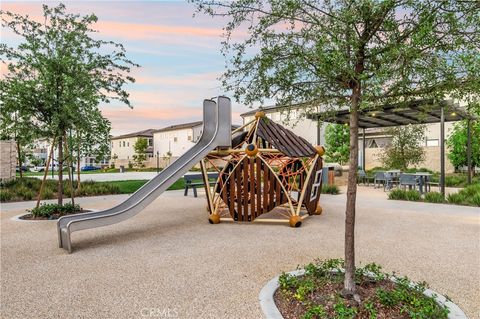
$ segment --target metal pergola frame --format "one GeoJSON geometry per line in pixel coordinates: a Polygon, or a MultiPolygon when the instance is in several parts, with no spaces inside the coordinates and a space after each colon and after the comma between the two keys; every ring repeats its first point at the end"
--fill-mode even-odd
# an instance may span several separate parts
{"type": "MultiPolygon", "coordinates": [[[[438,102],[434,102],[431,100],[420,100],[412,102],[392,104],[374,108],[363,109],[359,110],[359,128],[362,128],[362,148],[363,152],[362,161],[362,168],[365,169],[365,129],[370,128],[380,128],[414,124],[419,124],[440,123],[440,165],[441,169],[440,176],[440,189],[443,196],[445,196],[445,128],[444,123],[454,121],[467,120],[467,148],[468,182],[470,185],[472,176],[471,149],[471,121],[475,119],[474,115],[469,114],[451,100],[445,100],[438,102]]],[[[324,122],[348,125],[350,121],[350,109],[346,109],[335,111],[327,111],[308,115],[308,118],[318,121],[316,123],[324,122]]]]}

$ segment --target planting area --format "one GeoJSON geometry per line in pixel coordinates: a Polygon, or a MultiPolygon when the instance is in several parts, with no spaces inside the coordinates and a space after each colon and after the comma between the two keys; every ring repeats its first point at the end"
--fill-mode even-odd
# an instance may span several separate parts
{"type": "Polygon", "coordinates": [[[448,309],[437,304],[434,298],[425,296],[423,292],[427,286],[422,283],[412,283],[407,277],[397,277],[382,271],[381,267],[373,263],[356,269],[355,278],[357,285],[357,290],[360,300],[347,299],[342,296],[343,282],[343,261],[338,259],[331,259],[308,264],[304,268],[306,273],[299,277],[284,273],[279,278],[280,287],[275,294],[275,303],[285,319],[320,319],[324,318],[351,319],[391,318],[402,319],[416,318],[431,319],[447,319],[448,309]],[[391,282],[390,278],[395,278],[396,283],[391,282]]]}
{"type": "Polygon", "coordinates": [[[415,190],[394,189],[388,194],[388,198],[392,200],[422,201],[432,203],[441,203],[458,205],[473,206],[480,206],[480,183],[476,183],[459,190],[458,192],[448,194],[445,199],[439,192],[429,192],[424,194],[423,198],[421,193],[415,190]]]}
{"type": "MultiPolygon", "coordinates": [[[[76,181],[74,184],[76,197],[105,195],[116,194],[128,194],[132,193],[145,184],[148,180],[128,180],[126,181],[96,182],[90,181],[81,182],[80,188],[76,188],[76,181]]],[[[32,200],[37,198],[41,183],[40,179],[24,177],[25,178],[18,178],[12,181],[0,184],[0,201],[3,202],[28,200],[32,200]]],[[[52,199],[57,198],[58,181],[47,179],[45,187],[42,193],[41,199],[52,199]]],[[[181,178],[172,185],[168,190],[184,189],[184,180],[181,178]]],[[[71,195],[70,190],[70,183],[67,179],[63,184],[64,192],[64,198],[68,199],[71,195]]]]}

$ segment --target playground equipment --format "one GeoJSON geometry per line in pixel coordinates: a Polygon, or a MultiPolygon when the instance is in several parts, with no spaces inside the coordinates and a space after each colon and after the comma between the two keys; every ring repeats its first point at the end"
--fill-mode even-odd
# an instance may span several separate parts
{"type": "Polygon", "coordinates": [[[195,165],[200,162],[206,191],[209,215],[209,220],[213,225],[222,221],[279,222],[287,222],[293,227],[299,227],[303,219],[313,214],[321,214],[321,208],[318,204],[321,190],[323,147],[314,147],[305,140],[266,118],[264,112],[257,112],[254,120],[231,132],[231,103],[227,97],[218,97],[217,102],[210,100],[203,100],[203,133],[198,143],[119,205],[107,210],[66,216],[60,218],[57,223],[59,246],[72,253],[71,234],[76,231],[115,224],[134,216],[141,211],[195,165]],[[218,172],[218,178],[213,189],[210,187],[207,166],[218,172]]]}
{"type": "Polygon", "coordinates": [[[300,227],[303,219],[314,214],[321,214],[322,210],[319,204],[322,179],[322,156],[326,150],[321,146],[313,147],[309,142],[267,118],[264,112],[256,112],[254,120],[233,131],[232,142],[232,147],[228,149],[211,151],[201,162],[201,168],[203,173],[207,198],[210,223],[215,224],[221,221],[250,222],[287,222],[293,227],[300,227]],[[208,186],[207,165],[218,172],[219,176],[213,190],[208,186]]]}
{"type": "Polygon", "coordinates": [[[231,147],[231,104],[229,99],[225,97],[218,97],[217,103],[212,100],[205,100],[203,104],[203,132],[201,137],[194,147],[189,150],[155,177],[134,193],[126,200],[113,208],[102,211],[79,214],[61,217],[57,223],[58,236],[60,248],[65,248],[70,254],[72,251],[71,234],[76,231],[115,224],[134,216],[141,211],[202,159],[211,151],[216,148],[227,147],[231,147]]]}

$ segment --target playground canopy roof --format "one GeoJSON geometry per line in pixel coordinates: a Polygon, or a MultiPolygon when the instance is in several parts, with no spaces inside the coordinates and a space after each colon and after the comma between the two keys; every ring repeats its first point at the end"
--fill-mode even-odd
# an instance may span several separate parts
{"type": "MultiPolygon", "coordinates": [[[[436,103],[426,100],[413,101],[415,102],[387,105],[377,108],[365,109],[359,110],[359,128],[373,128],[397,126],[412,124],[435,123],[441,122],[442,112],[442,108],[444,108],[444,121],[446,122],[472,118],[472,116],[466,113],[463,109],[456,105],[451,101],[443,101],[436,103]]],[[[340,110],[332,112],[328,111],[311,114],[307,117],[311,119],[340,124],[348,124],[350,117],[350,110],[340,110]]]]}
{"type": "Polygon", "coordinates": [[[306,140],[280,125],[268,119],[261,119],[258,123],[257,135],[267,141],[284,154],[290,157],[304,157],[316,155],[316,149],[306,140]]]}

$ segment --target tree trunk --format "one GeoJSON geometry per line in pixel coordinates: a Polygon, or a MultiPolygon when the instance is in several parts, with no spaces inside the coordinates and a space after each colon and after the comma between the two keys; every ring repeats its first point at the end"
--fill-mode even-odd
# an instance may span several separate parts
{"type": "Polygon", "coordinates": [[[63,204],[63,140],[64,136],[63,131],[59,140],[58,147],[58,186],[57,191],[58,201],[58,205],[62,206],[63,204]]]}
{"type": "Polygon", "coordinates": [[[358,295],[356,293],[355,276],[355,243],[354,239],[355,227],[355,217],[356,203],[357,181],[358,159],[358,110],[360,97],[359,92],[359,87],[353,90],[350,118],[350,144],[349,167],[347,194],[347,198],[345,224],[345,275],[343,295],[348,298],[358,299],[358,295]]]}
{"type": "Polygon", "coordinates": [[[38,208],[40,204],[41,197],[44,187],[46,180],[47,174],[48,176],[48,171],[53,154],[53,152],[55,144],[56,137],[54,137],[52,141],[51,149],[50,150],[45,167],[44,174],[41,185],[39,191],[37,199],[36,208],[38,208]]]}
{"type": "Polygon", "coordinates": [[[69,182],[71,197],[71,201],[72,205],[75,205],[75,199],[74,201],[75,195],[75,190],[73,186],[73,178],[74,174],[72,168],[72,155],[69,151],[68,144],[68,140],[64,137],[65,152],[67,153],[67,162],[68,168],[69,182]]]}
{"type": "Polygon", "coordinates": [[[77,131],[77,190],[79,191],[81,187],[81,183],[80,176],[81,178],[80,171],[80,158],[81,160],[80,151],[80,135],[77,131]]]}
{"type": "Polygon", "coordinates": [[[20,178],[23,178],[22,165],[21,152],[21,148],[20,143],[18,140],[16,141],[17,151],[18,160],[19,172],[20,178]]]}

